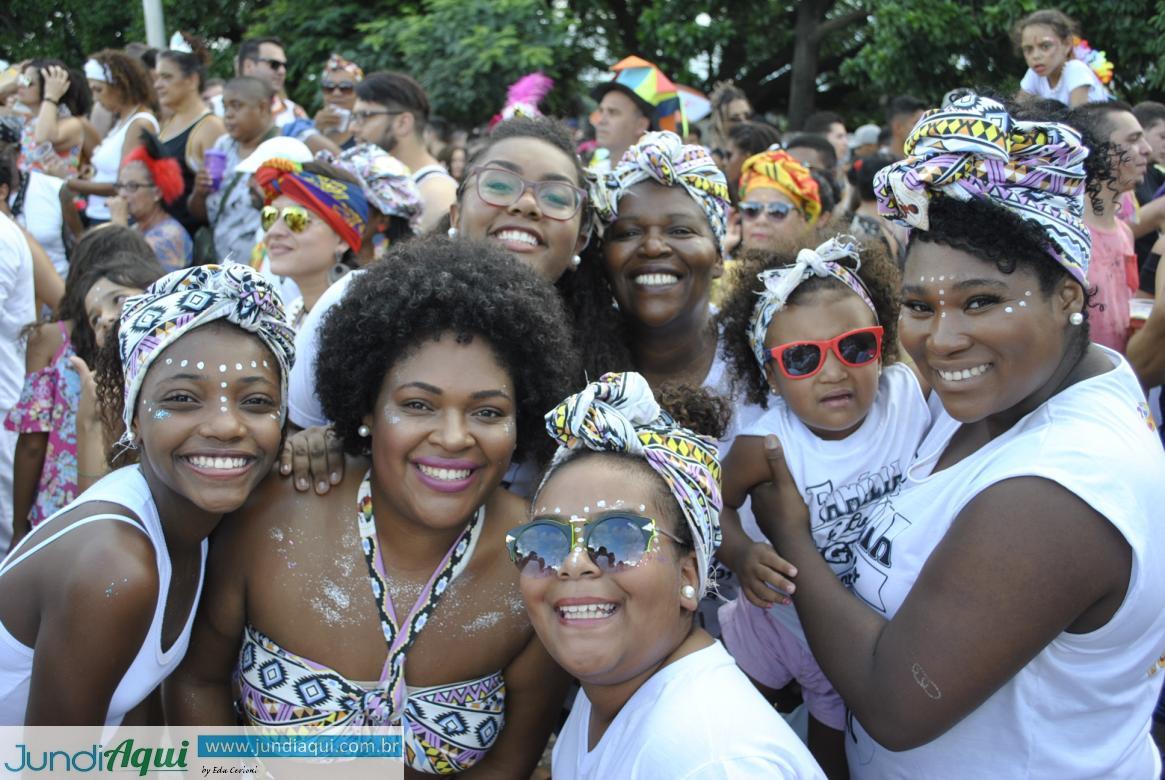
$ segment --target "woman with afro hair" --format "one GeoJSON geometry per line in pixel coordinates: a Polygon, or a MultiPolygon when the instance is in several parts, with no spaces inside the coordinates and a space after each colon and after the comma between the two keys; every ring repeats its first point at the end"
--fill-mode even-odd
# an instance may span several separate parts
{"type": "Polygon", "coordinates": [[[186,664],[176,675],[167,701],[173,722],[224,725],[235,723],[231,679],[237,675],[242,719],[251,724],[274,726],[294,717],[298,728],[343,730],[360,725],[402,726],[408,766],[423,773],[458,772],[474,766],[500,777],[528,777],[539,759],[563,700],[567,682],[533,632],[505,546],[505,531],[528,515],[528,503],[500,487],[511,459],[544,451],[543,414],[567,393],[578,370],[564,308],[549,284],[494,244],[430,237],[402,243],[351,282],[348,294],[325,320],[316,374],[320,397],[344,450],[344,478],[324,495],[297,492],[290,481],[273,474],[213,545],[205,602],[186,664]]]}
{"type": "Polygon", "coordinates": [[[115,187],[118,195],[108,200],[112,223],[131,226],[143,236],[167,272],[182,269],[189,265],[193,256],[193,242],[188,232],[169,211],[185,194],[181,168],[177,160],[163,154],[160,143],[155,135],[142,132],[142,145],[134,147],[123,160],[115,187]]]}
{"type": "Polygon", "coordinates": [[[1165,638],[1165,527],[1159,522],[1165,499],[1165,459],[1142,391],[1128,363],[1116,352],[1089,342],[1088,234],[1083,222],[1086,149],[1074,129],[1054,122],[1017,120],[997,101],[969,93],[922,116],[905,145],[906,159],[879,171],[875,185],[881,214],[913,228],[903,275],[900,339],[942,405],[899,490],[872,509],[857,545],[851,592],[816,551],[809,513],[795,489],[775,436],[765,444],[776,489],[753,492],[753,508],[773,532],[774,547],[797,569],[792,599],[814,656],[849,710],[846,752],[852,777],[1157,777],[1162,763],[1150,735],[1150,718],[1161,687],[1165,638]]]}

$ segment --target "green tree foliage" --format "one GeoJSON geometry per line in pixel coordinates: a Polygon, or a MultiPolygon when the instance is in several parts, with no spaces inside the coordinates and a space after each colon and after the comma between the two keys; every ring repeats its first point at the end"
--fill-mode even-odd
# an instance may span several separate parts
{"type": "Polygon", "coordinates": [[[566,104],[577,88],[576,72],[589,58],[572,33],[569,16],[538,0],[426,0],[419,9],[361,24],[364,45],[378,51],[392,51],[398,63],[425,86],[435,113],[455,122],[476,125],[503,108],[507,86],[525,74],[539,69],[560,84],[554,96],[560,110],[571,110],[566,104]]]}
{"type": "MultiPolygon", "coordinates": [[[[287,0],[164,0],[167,30],[184,29],[205,38],[216,53],[216,75],[229,75],[238,43],[246,36],[275,35],[283,38],[290,63],[289,84],[293,98],[310,107],[319,104],[318,77],[329,54],[336,51],[360,63],[366,71],[397,68],[415,75],[429,90],[435,112],[464,125],[484,122],[503,106],[507,84],[538,68],[557,81],[546,108],[557,114],[582,114],[587,105],[578,99],[617,60],[634,53],[654,61],[675,80],[709,92],[717,81],[731,78],[749,94],[758,110],[791,116],[792,123],[813,109],[833,109],[855,118],[879,118],[884,97],[907,92],[935,102],[954,86],[989,86],[1010,95],[1025,69],[1009,35],[1019,17],[1046,4],[1037,0],[569,0],[331,0],[327,3],[287,0]]],[[[78,65],[94,50],[144,39],[140,0],[9,0],[0,3],[0,55],[15,60],[36,56],[56,56],[78,65]]],[[[1159,0],[1122,0],[1118,3],[1066,0],[1054,3],[1079,21],[1085,37],[1115,63],[1115,92],[1134,102],[1165,91],[1165,5],[1159,0]]]]}
{"type": "MultiPolygon", "coordinates": [[[[1026,14],[1051,4],[1026,0],[881,0],[868,24],[859,31],[861,50],[841,67],[840,76],[848,85],[889,95],[907,93],[936,102],[948,90],[960,86],[990,86],[1008,95],[1015,92],[1026,68],[1011,39],[1013,25],[1026,14]]],[[[1122,0],[1118,3],[1099,3],[1088,0],[1065,0],[1054,5],[1076,19],[1084,36],[1095,49],[1104,50],[1115,65],[1113,89],[1123,98],[1137,102],[1165,88],[1165,6],[1157,0],[1122,0]]]]}

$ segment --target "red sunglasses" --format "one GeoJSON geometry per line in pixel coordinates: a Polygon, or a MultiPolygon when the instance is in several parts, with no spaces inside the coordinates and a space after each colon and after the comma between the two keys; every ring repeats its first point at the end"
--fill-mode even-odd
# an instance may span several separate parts
{"type": "Polygon", "coordinates": [[[866,366],[880,358],[883,334],[883,326],[873,326],[845,332],[830,340],[818,341],[798,341],[779,345],[768,350],[769,357],[776,361],[783,375],[790,379],[802,379],[811,377],[821,370],[826,352],[831,350],[843,364],[852,367],[866,366]]]}

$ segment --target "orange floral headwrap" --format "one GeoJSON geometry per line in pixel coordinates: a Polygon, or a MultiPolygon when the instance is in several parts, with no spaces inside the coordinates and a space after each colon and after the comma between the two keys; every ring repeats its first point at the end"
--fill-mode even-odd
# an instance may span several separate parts
{"type": "Polygon", "coordinates": [[[804,215],[809,224],[815,223],[822,210],[819,186],[806,167],[784,150],[769,150],[749,157],[742,165],[739,186],[739,196],[743,200],[749,191],[764,188],[776,189],[786,195],[804,215]]]}

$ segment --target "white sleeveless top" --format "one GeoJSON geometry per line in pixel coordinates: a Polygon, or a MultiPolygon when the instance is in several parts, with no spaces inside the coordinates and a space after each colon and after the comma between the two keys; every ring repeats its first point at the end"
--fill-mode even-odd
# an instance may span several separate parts
{"type": "MultiPolygon", "coordinates": [[[[874,507],[899,492],[909,466],[931,424],[932,414],[914,372],[906,364],[896,363],[885,368],[879,378],[875,400],[861,426],[843,440],[822,440],[801,421],[781,398],[772,399],[768,412],[742,433],[752,436],[776,435],[782,442],[789,470],[810,512],[812,534],[819,550],[843,584],[851,588],[855,574],[855,550],[868,525],[874,507]]],[[[774,604],[769,613],[806,642],[796,611],[791,605],[774,604]]]]}
{"type": "MultiPolygon", "coordinates": [[[[122,158],[122,152],[129,127],[139,118],[146,118],[152,126],[152,132],[157,133],[159,128],[157,121],[153,114],[148,112],[138,112],[115,125],[95,149],[90,160],[94,168],[93,182],[111,184],[117,181],[122,158]]],[[[110,220],[110,213],[106,196],[91,195],[87,197],[86,215],[93,219],[110,220]]]]}
{"type": "MultiPolygon", "coordinates": [[[[142,646],[114,691],[105,720],[105,725],[118,726],[126,713],[143,701],[176,667],[186,652],[202,588],[208,542],[202,542],[199,582],[189,616],[180,635],[168,650],[162,650],[162,626],[171,578],[171,566],[160,520],[148,486],[135,464],[115,471],[88,489],[72,503],[52,516],[23,539],[0,564],[0,577],[60,537],[91,522],[107,520],[126,523],[146,533],[154,547],[159,579],[159,590],[152,620],[142,646]],[[51,534],[43,532],[55,517],[85,502],[107,502],[125,507],[140,519],[141,525],[130,517],[114,514],[100,514],[85,518],[51,534]]],[[[20,642],[0,622],[0,725],[19,725],[24,723],[33,663],[33,650],[20,642]]]]}
{"type": "Polygon", "coordinates": [[[922,747],[896,753],[881,747],[852,717],[846,750],[853,778],[909,777],[914,778],[1157,778],[1161,772],[1160,759],[1149,735],[1150,718],[1165,675],[1165,552],[1165,457],[1140,386],[1127,363],[1116,352],[1096,346],[1113,362],[1114,369],[1060,392],[1003,434],[954,466],[931,473],[960,423],[941,412],[907,475],[906,486],[874,516],[860,546],[853,591],[887,618],[892,618],[908,595],[920,571],[957,516],[972,499],[1000,481],[1030,475],[1054,481],[1084,500],[1116,528],[1132,549],[1132,564],[1125,601],[1106,625],[1086,634],[1061,633],[1007,683],[949,731],[922,747]]]}

